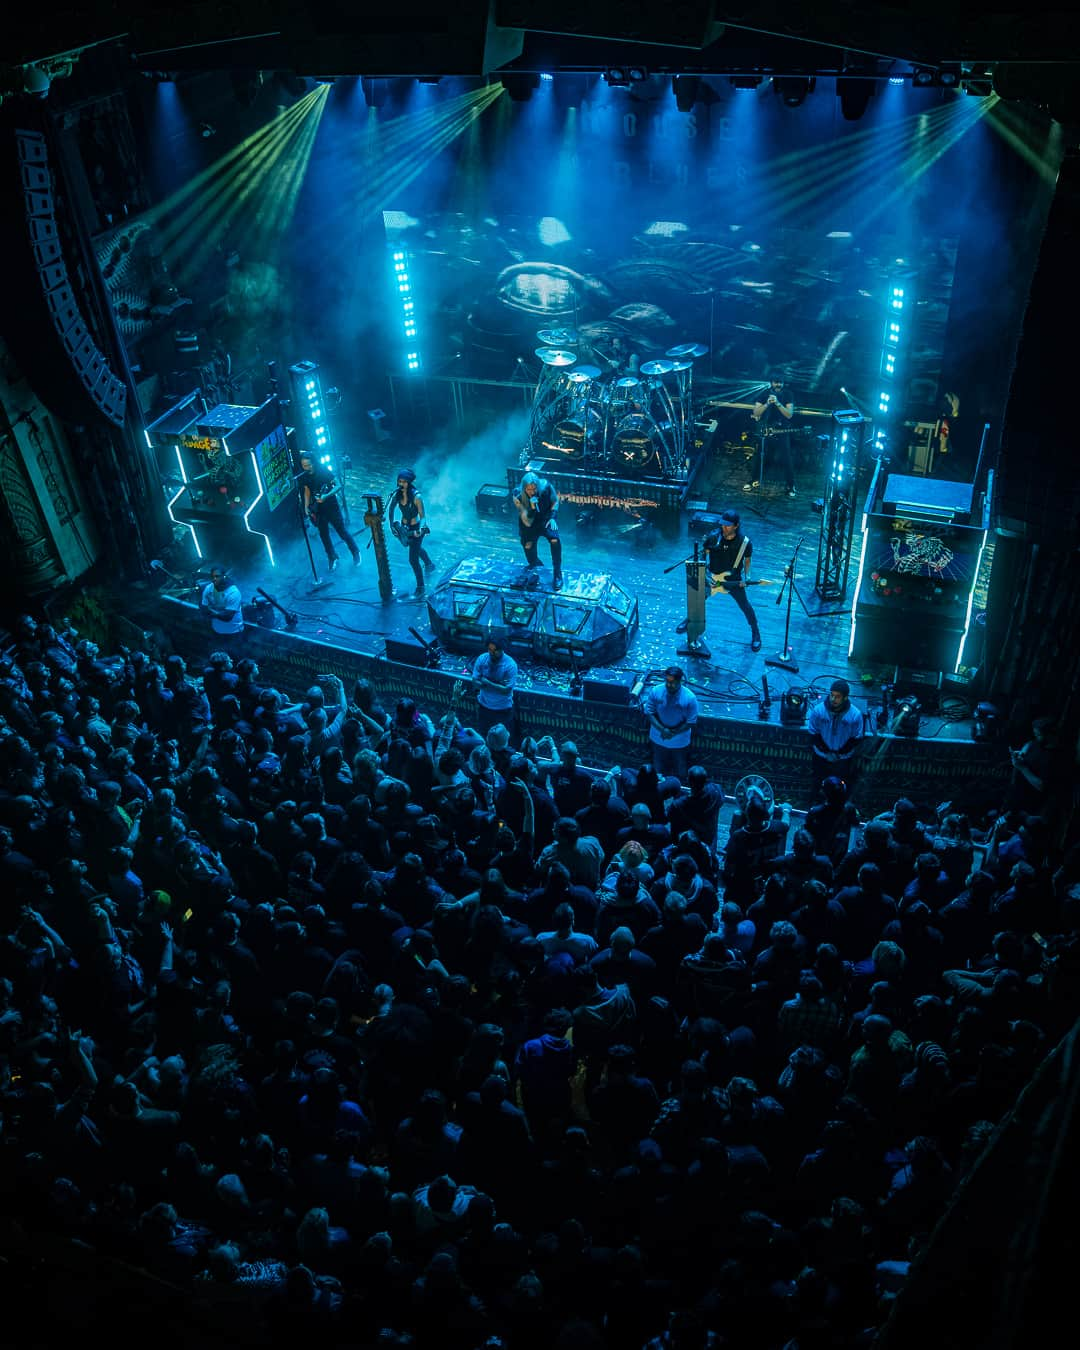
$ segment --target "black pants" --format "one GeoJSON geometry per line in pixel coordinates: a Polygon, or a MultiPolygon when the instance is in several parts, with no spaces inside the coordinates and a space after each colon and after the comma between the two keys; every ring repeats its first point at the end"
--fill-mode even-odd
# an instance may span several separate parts
{"type": "Polygon", "coordinates": [[[759,630],[755,612],[752,607],[744,587],[732,586],[728,593],[742,612],[750,626],[752,636],[759,636],[759,630]]]}
{"type": "Polygon", "coordinates": [[[423,546],[423,539],[418,537],[414,538],[407,538],[408,560],[417,582],[418,588],[423,588],[425,581],[421,564],[429,568],[433,565],[432,561],[423,546]]]}
{"type": "Polygon", "coordinates": [[[524,530],[520,531],[521,542],[529,567],[539,566],[538,543],[541,537],[547,538],[550,545],[552,571],[557,576],[561,575],[562,548],[557,525],[554,521],[550,521],[540,532],[526,534],[524,530]]]}
{"type": "Polygon", "coordinates": [[[354,559],[359,558],[359,548],[354,538],[345,525],[337,498],[331,498],[319,505],[316,522],[316,528],[325,551],[328,563],[336,560],[337,554],[330,536],[331,527],[345,544],[354,559]]]}
{"type": "Polygon", "coordinates": [[[766,482],[766,472],[769,476],[768,481],[778,481],[781,477],[788,491],[794,488],[794,462],[792,442],[793,436],[786,434],[779,434],[763,438],[758,437],[757,449],[753,459],[752,480],[766,482]]]}
{"type": "Polygon", "coordinates": [[[478,703],[476,709],[476,723],[475,728],[481,735],[486,736],[493,726],[500,724],[504,725],[510,734],[511,744],[516,744],[515,735],[515,711],[513,707],[506,709],[490,709],[478,703]]]}

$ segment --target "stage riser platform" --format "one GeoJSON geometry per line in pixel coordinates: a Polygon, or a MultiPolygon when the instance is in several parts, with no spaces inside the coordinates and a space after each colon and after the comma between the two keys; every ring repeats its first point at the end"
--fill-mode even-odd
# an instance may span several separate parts
{"type": "Polygon", "coordinates": [[[514,658],[529,658],[557,668],[576,669],[617,663],[625,657],[638,629],[638,603],[606,573],[566,571],[561,592],[539,580],[550,575],[546,568],[531,578],[536,584],[531,587],[525,584],[528,574],[522,565],[478,556],[461,560],[435,588],[427,604],[433,633],[447,650],[474,655],[484,650],[489,639],[495,637],[514,658]]]}

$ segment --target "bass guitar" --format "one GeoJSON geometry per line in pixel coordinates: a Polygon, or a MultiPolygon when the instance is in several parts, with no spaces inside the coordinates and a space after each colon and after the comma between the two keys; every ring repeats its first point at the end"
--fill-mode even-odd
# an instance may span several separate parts
{"type": "Polygon", "coordinates": [[[761,585],[771,585],[776,583],[770,579],[760,579],[744,580],[738,579],[733,582],[730,580],[733,574],[729,571],[717,573],[710,573],[710,595],[729,593],[730,589],[761,585]]]}

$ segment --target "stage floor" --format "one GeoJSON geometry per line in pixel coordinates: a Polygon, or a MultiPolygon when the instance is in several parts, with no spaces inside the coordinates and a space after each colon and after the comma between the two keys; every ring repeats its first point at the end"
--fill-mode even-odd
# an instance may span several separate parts
{"type": "MultiPolygon", "coordinates": [[[[762,674],[767,674],[774,702],[785,690],[811,688],[811,697],[822,694],[836,675],[849,679],[857,703],[872,710],[881,702],[881,682],[892,677],[892,667],[861,668],[847,661],[851,603],[858,569],[860,537],[856,531],[846,605],[822,605],[813,591],[819,520],[811,505],[823,490],[823,470],[807,462],[797,474],[797,498],[789,499],[781,484],[743,493],[748,466],[742,452],[719,449],[702,467],[694,495],[715,512],[734,505],[754,545],[753,576],[775,583],[750,592],[763,638],[762,651],[751,653],[747,625],[731,598],[719,594],[708,603],[706,640],[712,658],[680,657],[675,625],[685,612],[684,569],[666,570],[690,552],[684,519],[679,540],[625,528],[611,512],[595,527],[578,528],[572,509],[560,512],[564,572],[607,571],[639,601],[641,628],[619,670],[658,671],[674,662],[681,663],[710,716],[757,719],[762,674]],[[801,536],[798,590],[792,609],[790,642],[799,667],[798,674],[766,667],[764,659],[781,652],[786,605],[776,603],[785,566],[801,536]]],[[[311,533],[321,584],[316,590],[298,521],[289,521],[290,504],[279,508],[284,528],[275,548],[276,567],[271,568],[263,552],[230,564],[247,604],[260,586],[300,617],[296,632],[352,651],[381,655],[385,638],[406,638],[411,627],[427,641],[432,635],[425,601],[412,596],[415,583],[402,546],[388,537],[395,599],[381,600],[369,532],[363,526],[366,493],[392,490],[398,467],[416,466],[432,532],[425,544],[437,567],[428,579],[431,587],[464,558],[478,556],[518,563],[522,557],[513,517],[479,516],[473,502],[482,483],[506,483],[506,467],[518,461],[512,451],[499,460],[488,453],[435,453],[402,437],[363,449],[345,475],[351,527],[362,549],[362,563],[355,568],[342,544],[337,571],[328,575],[317,536],[311,533]]],[[[521,687],[566,694],[572,673],[521,660],[521,687]]],[[[923,734],[970,739],[970,722],[926,717],[923,734]]],[[[440,668],[450,673],[466,670],[472,658],[446,651],[440,668]]],[[[542,580],[550,582],[547,546],[541,542],[542,580]]]]}

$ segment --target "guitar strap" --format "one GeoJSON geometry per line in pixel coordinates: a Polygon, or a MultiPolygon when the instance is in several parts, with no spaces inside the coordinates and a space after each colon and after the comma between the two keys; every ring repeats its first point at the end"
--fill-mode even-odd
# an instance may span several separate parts
{"type": "Polygon", "coordinates": [[[732,565],[731,572],[734,573],[738,571],[740,567],[749,542],[748,536],[744,534],[742,542],[732,565]]]}

